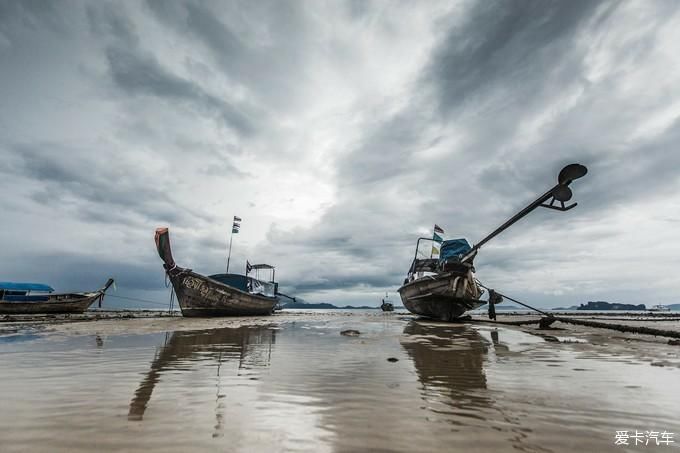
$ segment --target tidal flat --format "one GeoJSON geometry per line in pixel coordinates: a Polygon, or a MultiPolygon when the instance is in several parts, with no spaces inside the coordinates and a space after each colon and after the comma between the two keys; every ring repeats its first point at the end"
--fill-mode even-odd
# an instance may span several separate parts
{"type": "Polygon", "coordinates": [[[62,322],[5,324],[0,332],[0,450],[4,452],[154,451],[173,452],[200,451],[342,451],[517,451],[536,452],[592,451],[677,451],[680,444],[680,391],[680,347],[652,337],[584,328],[540,330],[536,328],[468,322],[450,324],[421,320],[407,313],[349,312],[282,313],[258,318],[194,319],[175,317],[62,322]],[[617,431],[673,433],[674,444],[658,446],[647,436],[647,445],[616,445],[617,431]],[[340,334],[349,329],[359,331],[355,337],[340,334]]]}

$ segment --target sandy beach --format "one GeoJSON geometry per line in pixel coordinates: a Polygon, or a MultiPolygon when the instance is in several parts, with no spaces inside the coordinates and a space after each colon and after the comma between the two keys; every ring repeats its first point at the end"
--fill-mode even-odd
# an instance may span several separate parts
{"type": "MultiPolygon", "coordinates": [[[[636,451],[635,445],[615,445],[616,431],[680,431],[676,415],[680,397],[673,389],[680,375],[680,346],[668,344],[668,339],[556,323],[553,329],[491,324],[478,317],[471,322],[448,324],[423,320],[402,312],[388,313],[349,310],[281,313],[265,318],[190,319],[170,316],[133,318],[105,314],[87,315],[98,320],[53,319],[41,322],[4,322],[0,324],[0,373],[3,408],[0,412],[0,434],[4,451],[231,451],[451,451],[451,447],[474,451],[636,451]],[[360,332],[355,337],[340,334],[350,329],[360,332]]],[[[673,444],[646,447],[671,452],[679,439],[673,444]]],[[[518,319],[518,315],[499,315],[499,321],[518,319]]],[[[680,324],[669,319],[668,326],[680,324]]]]}

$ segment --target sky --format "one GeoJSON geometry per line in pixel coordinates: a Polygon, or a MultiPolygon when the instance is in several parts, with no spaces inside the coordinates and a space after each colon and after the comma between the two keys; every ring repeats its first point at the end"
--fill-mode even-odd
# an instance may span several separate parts
{"type": "MultiPolygon", "coordinates": [[[[412,259],[417,237],[430,235],[436,222],[448,238],[465,237],[473,244],[554,184],[558,171],[574,161],[588,166],[589,174],[572,185],[577,208],[563,213],[540,208],[483,247],[475,261],[478,278],[488,286],[542,308],[596,301],[655,304],[679,302],[680,228],[680,7],[676,1],[308,1],[4,1],[0,2],[0,280],[45,282],[62,291],[92,291],[114,276],[117,295],[168,305],[169,293],[153,239],[155,227],[169,226],[176,263],[204,274],[224,272],[233,215],[242,217],[241,231],[234,236],[230,271],[244,272],[245,262],[273,264],[283,292],[314,302],[376,306],[387,291],[394,300],[412,259]]],[[[155,306],[109,297],[106,304],[155,306]]]]}

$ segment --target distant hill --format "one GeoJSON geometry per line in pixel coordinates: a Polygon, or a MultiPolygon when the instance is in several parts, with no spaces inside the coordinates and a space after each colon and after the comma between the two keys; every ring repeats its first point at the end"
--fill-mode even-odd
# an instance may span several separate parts
{"type": "MultiPolygon", "coordinates": [[[[610,303],[602,301],[596,302],[590,302],[586,305],[582,304],[579,306],[576,305],[568,307],[557,307],[550,309],[556,311],[579,310],[647,310],[646,306],[643,304],[636,305],[634,304],[622,304],[610,303]],[[598,304],[597,307],[599,307],[603,304],[607,304],[607,307],[611,306],[612,307],[637,307],[635,308],[586,308],[593,305],[592,304],[598,304]]],[[[680,304],[668,304],[664,306],[669,308],[673,311],[680,311],[680,304]]]]}
{"type": "Polygon", "coordinates": [[[600,311],[613,310],[646,310],[646,306],[642,304],[637,305],[631,304],[611,303],[603,301],[590,301],[586,304],[582,304],[575,309],[580,310],[596,310],[600,311]]]}

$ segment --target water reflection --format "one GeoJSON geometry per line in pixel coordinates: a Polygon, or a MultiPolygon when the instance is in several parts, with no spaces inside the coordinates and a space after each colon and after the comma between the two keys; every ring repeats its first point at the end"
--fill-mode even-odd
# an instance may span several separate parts
{"type": "MultiPolygon", "coordinates": [[[[196,331],[179,331],[166,334],[164,344],[158,350],[149,370],[135,392],[129,407],[128,420],[142,420],[153,392],[163,373],[170,370],[191,370],[191,362],[200,361],[216,361],[216,374],[219,378],[222,364],[227,361],[238,361],[238,372],[252,368],[269,366],[271,359],[271,348],[275,341],[275,331],[265,327],[257,326],[255,327],[227,328],[196,331]]],[[[223,416],[219,410],[222,404],[219,400],[223,398],[218,384],[216,398],[217,414],[217,430],[221,427],[223,416]]]]}
{"type": "MultiPolygon", "coordinates": [[[[92,451],[92,433],[96,434],[99,451],[314,451],[448,451],[452,449],[479,451],[565,451],[583,444],[583,451],[602,451],[602,446],[612,446],[612,434],[621,427],[652,426],[660,420],[672,420],[680,402],[670,390],[677,379],[676,369],[600,361],[598,349],[588,345],[551,344],[515,329],[431,323],[396,317],[341,316],[260,326],[154,333],[114,335],[104,327],[89,336],[69,336],[26,342],[0,343],[0,379],[3,383],[0,434],[3,451],[92,451]],[[358,337],[342,336],[339,332],[351,328],[362,332],[358,337]]],[[[221,320],[209,324],[202,320],[196,326],[222,326],[221,320]]]]}
{"type": "MultiPolygon", "coordinates": [[[[486,393],[487,381],[483,366],[489,349],[487,342],[476,330],[465,326],[455,326],[411,321],[404,329],[405,336],[401,342],[402,346],[413,361],[419,380],[423,386],[424,396],[431,402],[441,402],[454,408],[454,414],[477,418],[476,408],[488,407],[490,403],[486,393]]],[[[440,408],[436,412],[444,410],[440,408]]]]}
{"type": "Polygon", "coordinates": [[[533,430],[522,426],[521,420],[510,411],[505,410],[499,405],[498,396],[489,390],[485,367],[489,366],[490,358],[511,354],[506,344],[501,341],[498,330],[490,331],[490,341],[478,331],[470,326],[411,321],[404,329],[405,336],[401,341],[402,346],[412,360],[421,386],[421,396],[427,404],[427,409],[438,416],[440,421],[455,426],[455,431],[469,434],[475,430],[483,432],[493,430],[505,437],[505,441],[520,451],[545,451],[539,445],[529,442],[528,436],[533,430]]]}

